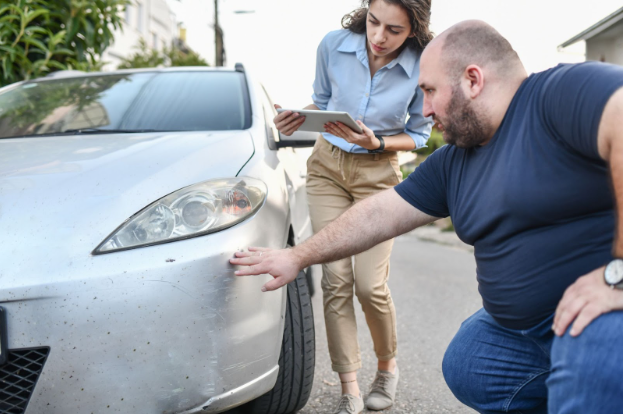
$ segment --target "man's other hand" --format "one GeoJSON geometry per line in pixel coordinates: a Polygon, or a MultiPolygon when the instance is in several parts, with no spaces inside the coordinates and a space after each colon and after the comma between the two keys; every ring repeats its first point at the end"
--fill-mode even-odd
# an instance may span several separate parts
{"type": "Polygon", "coordinates": [[[611,288],[604,282],[604,273],[605,265],[581,277],[573,284],[567,288],[556,310],[554,319],[553,328],[556,335],[561,336],[565,333],[570,324],[573,322],[570,332],[570,336],[577,336],[595,319],[600,315],[614,310],[623,309],[623,291],[611,288]]]}
{"type": "Polygon", "coordinates": [[[300,261],[297,255],[290,249],[274,250],[266,248],[253,247],[249,247],[248,252],[235,252],[235,258],[230,259],[230,264],[244,266],[242,269],[235,271],[235,275],[240,276],[270,274],[274,279],[265,284],[262,288],[262,292],[275,290],[293,281],[296,277],[301,269],[300,261]]]}

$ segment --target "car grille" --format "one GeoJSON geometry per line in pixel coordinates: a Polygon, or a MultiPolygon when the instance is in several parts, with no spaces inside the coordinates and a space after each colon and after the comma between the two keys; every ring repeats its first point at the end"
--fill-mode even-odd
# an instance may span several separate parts
{"type": "Polygon", "coordinates": [[[50,348],[46,347],[36,348],[16,350],[8,350],[8,362],[0,368],[0,413],[5,414],[21,414],[25,412],[29,400],[36,383],[41,373],[50,348]]]}

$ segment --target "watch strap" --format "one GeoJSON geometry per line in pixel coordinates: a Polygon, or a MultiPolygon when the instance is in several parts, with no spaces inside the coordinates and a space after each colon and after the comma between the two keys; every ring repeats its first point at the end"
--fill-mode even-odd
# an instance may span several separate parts
{"type": "Polygon", "coordinates": [[[379,148],[372,150],[371,151],[369,148],[368,153],[380,153],[384,152],[385,144],[383,137],[380,135],[375,134],[375,137],[380,141],[380,145],[379,148]]]}

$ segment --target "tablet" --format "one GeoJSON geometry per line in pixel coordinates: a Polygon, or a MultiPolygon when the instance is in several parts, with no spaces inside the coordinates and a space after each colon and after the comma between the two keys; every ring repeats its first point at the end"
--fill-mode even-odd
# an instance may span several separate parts
{"type": "Polygon", "coordinates": [[[334,122],[338,121],[348,126],[358,133],[362,133],[364,131],[360,127],[347,112],[328,111],[318,110],[300,110],[279,108],[276,112],[280,113],[286,111],[290,111],[298,113],[305,116],[306,118],[302,125],[297,130],[304,131],[325,132],[324,124],[328,122],[334,122]]]}

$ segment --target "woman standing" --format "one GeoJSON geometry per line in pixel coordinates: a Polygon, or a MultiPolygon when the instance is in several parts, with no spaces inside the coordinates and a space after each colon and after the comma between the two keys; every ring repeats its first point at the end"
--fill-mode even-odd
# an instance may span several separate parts
{"type": "MultiPolygon", "coordinates": [[[[348,111],[364,131],[360,134],[340,123],[327,123],[308,161],[307,189],[313,232],[318,232],[356,202],[399,183],[401,178],[396,151],[424,147],[431,130],[431,120],[422,116],[423,95],[418,86],[420,53],[433,36],[429,30],[431,0],[362,0],[362,7],[345,16],[342,21],[344,29],[328,33],[318,47],[313,103],[304,109],[348,111]]],[[[365,405],[371,410],[382,410],[393,405],[398,378],[395,310],[387,283],[389,272],[389,261],[393,240],[388,240],[354,257],[323,265],[322,283],[326,328],[332,367],[339,375],[342,386],[342,396],[335,413],[359,413],[364,409],[356,374],[361,365],[354,308],[353,288],[362,307],[371,333],[378,362],[378,371],[365,405]]],[[[291,135],[305,120],[297,112],[285,111],[274,118],[275,125],[284,135],[291,135]]]]}

